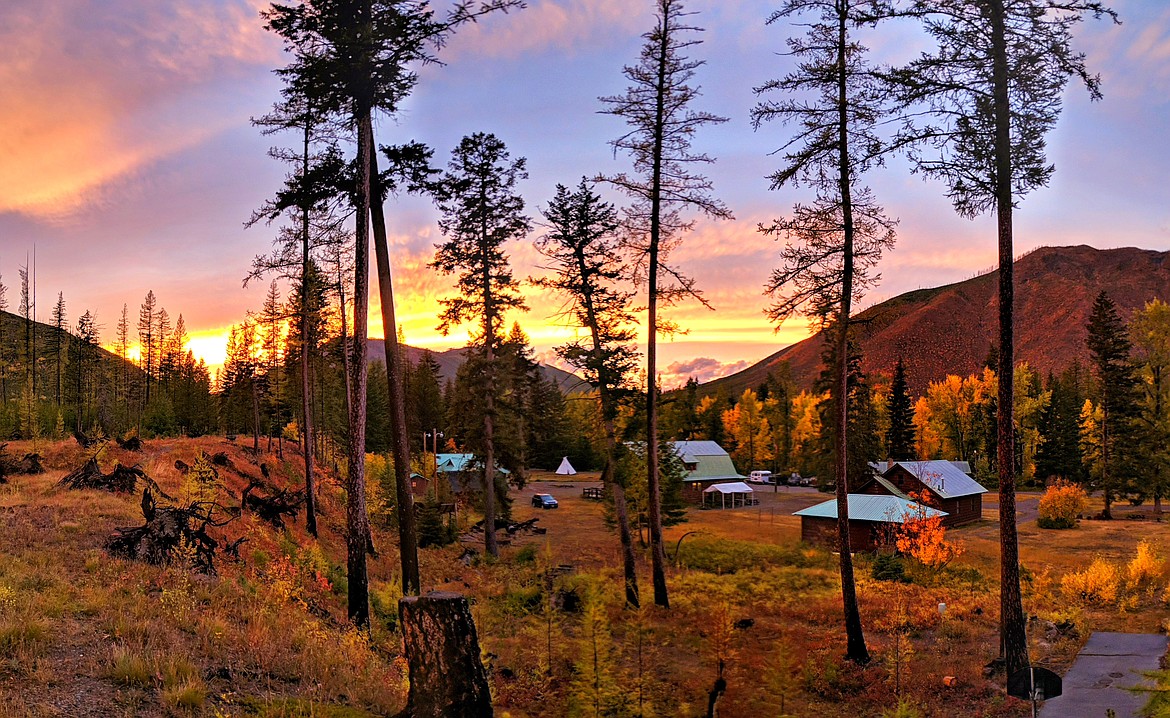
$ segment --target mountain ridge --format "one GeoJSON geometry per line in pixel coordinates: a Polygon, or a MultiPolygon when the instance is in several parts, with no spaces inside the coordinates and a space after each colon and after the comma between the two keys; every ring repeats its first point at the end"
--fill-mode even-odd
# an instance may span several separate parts
{"type": "MultiPolygon", "coordinates": [[[[1170,300],[1170,253],[1131,247],[1101,250],[1084,245],[1038,248],[1015,260],[1016,358],[1043,373],[1060,370],[1075,361],[1087,364],[1086,327],[1093,300],[1101,290],[1108,291],[1123,319],[1152,299],[1170,300]]],[[[906,292],[856,314],[863,369],[867,374],[890,374],[899,355],[903,358],[911,391],[920,395],[931,381],[941,380],[948,374],[966,375],[980,369],[998,337],[998,269],[966,280],[942,286],[906,292]]],[[[742,371],[700,385],[703,395],[722,391],[733,395],[758,386],[787,360],[793,381],[801,388],[810,388],[821,370],[823,331],[778,351],[742,371]]]]}
{"type": "MultiPolygon", "coordinates": [[[[418,363],[422,356],[429,351],[438,364],[443,382],[454,380],[457,371],[465,359],[466,348],[455,348],[442,351],[429,350],[403,344],[407,360],[414,364],[418,363]]],[[[585,381],[576,375],[544,363],[539,363],[539,369],[543,377],[553,381],[565,393],[588,390],[589,386],[585,381]]],[[[385,361],[386,353],[384,339],[368,339],[367,361],[385,361]]]]}

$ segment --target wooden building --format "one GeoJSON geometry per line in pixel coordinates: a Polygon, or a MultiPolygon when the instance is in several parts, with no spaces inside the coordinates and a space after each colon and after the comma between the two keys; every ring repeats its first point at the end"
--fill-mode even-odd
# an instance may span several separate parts
{"type": "Polygon", "coordinates": [[[684,479],[684,498],[692,503],[701,504],[704,499],[704,491],[713,485],[731,482],[742,482],[746,477],[738,473],[729,454],[717,442],[706,440],[676,441],[669,444],[682,461],[688,473],[684,479]]]}
{"type": "Polygon", "coordinates": [[[908,500],[913,495],[926,498],[925,503],[944,512],[943,526],[954,527],[982,520],[982,499],[987,490],[972,478],[957,463],[943,460],[926,461],[906,461],[890,462],[881,474],[876,472],[872,478],[857,489],[859,494],[888,495],[908,500]]]}
{"type": "MultiPolygon", "coordinates": [[[[945,513],[929,507],[924,508],[913,502],[897,496],[876,494],[850,494],[848,498],[850,542],[852,551],[874,551],[893,544],[897,528],[906,518],[924,511],[927,516],[942,515],[945,523],[945,513]]],[[[838,545],[837,506],[835,498],[799,511],[794,514],[801,517],[801,537],[804,542],[832,549],[838,545]]]]}

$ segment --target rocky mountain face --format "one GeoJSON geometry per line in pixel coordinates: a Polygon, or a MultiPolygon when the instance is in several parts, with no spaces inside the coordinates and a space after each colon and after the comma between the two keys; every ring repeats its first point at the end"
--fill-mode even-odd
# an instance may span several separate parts
{"type": "MultiPolygon", "coordinates": [[[[1059,371],[1076,360],[1087,364],[1086,326],[1093,302],[1099,291],[1105,290],[1117,305],[1123,319],[1155,297],[1170,302],[1170,253],[1132,248],[1101,250],[1082,245],[1070,247],[1042,247],[1020,258],[1015,262],[1017,361],[1026,361],[1041,372],[1059,371]]],[[[890,374],[899,355],[903,358],[911,391],[921,394],[929,383],[951,374],[966,375],[980,369],[995,343],[998,332],[997,270],[959,283],[906,293],[865,310],[857,316],[864,371],[870,374],[890,374]]],[[[778,352],[740,372],[702,385],[705,394],[723,390],[733,395],[763,382],[768,372],[778,370],[781,362],[788,362],[792,377],[800,387],[810,387],[820,372],[824,338],[820,333],[778,352]]]]}

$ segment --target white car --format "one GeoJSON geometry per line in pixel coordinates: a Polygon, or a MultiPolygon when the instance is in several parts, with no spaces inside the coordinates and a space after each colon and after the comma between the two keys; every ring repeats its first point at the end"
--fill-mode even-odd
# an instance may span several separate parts
{"type": "Polygon", "coordinates": [[[752,471],[748,478],[748,482],[755,483],[761,483],[768,484],[772,482],[772,472],[764,470],[762,471],[752,471]]]}

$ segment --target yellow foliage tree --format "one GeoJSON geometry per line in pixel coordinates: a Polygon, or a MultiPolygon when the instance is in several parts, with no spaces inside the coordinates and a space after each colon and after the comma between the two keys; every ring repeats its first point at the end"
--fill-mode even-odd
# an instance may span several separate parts
{"type": "Polygon", "coordinates": [[[768,420],[763,414],[763,407],[755,392],[750,388],[745,390],[736,406],[723,412],[722,419],[726,433],[734,440],[735,447],[731,454],[737,466],[744,471],[756,470],[765,462],[772,458],[771,445],[771,432],[768,420]]]}

